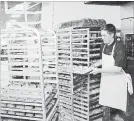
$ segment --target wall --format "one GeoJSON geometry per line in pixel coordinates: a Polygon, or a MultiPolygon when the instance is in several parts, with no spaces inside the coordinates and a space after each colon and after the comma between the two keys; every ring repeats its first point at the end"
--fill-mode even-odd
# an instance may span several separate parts
{"type": "Polygon", "coordinates": [[[51,29],[52,27],[52,20],[53,8],[53,4],[51,1],[50,3],[46,5],[45,2],[43,2],[42,7],[42,12],[43,10],[42,17],[42,25],[43,29],[51,29]]]}
{"type": "Polygon", "coordinates": [[[131,2],[123,5],[122,5],[120,9],[122,10],[120,10],[121,12],[121,16],[120,14],[121,20],[121,35],[125,43],[125,34],[131,33],[130,34],[134,33],[134,2],[131,2]]]}
{"type": "Polygon", "coordinates": [[[53,16],[53,5],[52,1],[51,4],[43,7],[43,25],[44,28],[52,28],[52,19],[54,20],[54,23],[56,25],[62,22],[65,22],[71,20],[75,20],[85,18],[100,19],[104,19],[108,22],[106,23],[111,23],[115,24],[116,27],[119,28],[121,27],[120,12],[120,7],[114,6],[110,6],[88,5],[84,4],[84,0],[83,2],[54,2],[54,19],[53,19],[52,14],[53,16]]]}
{"type": "Polygon", "coordinates": [[[6,22],[9,18],[9,16],[5,14],[3,3],[4,2],[0,1],[0,29],[5,29],[6,27],[6,22]]]}
{"type": "Polygon", "coordinates": [[[43,2],[43,8],[42,23],[42,27],[45,29],[52,29],[54,22],[54,26],[55,26],[61,23],[61,22],[65,22],[71,20],[76,20],[84,18],[100,19],[104,19],[108,22],[106,23],[113,23],[118,28],[120,28],[121,24],[120,17],[120,7],[106,6],[92,5],[88,5],[84,4],[84,1],[80,2],[43,2]]]}

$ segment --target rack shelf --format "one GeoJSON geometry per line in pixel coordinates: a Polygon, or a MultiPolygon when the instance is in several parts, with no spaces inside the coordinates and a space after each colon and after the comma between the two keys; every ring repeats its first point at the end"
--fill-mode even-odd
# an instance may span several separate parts
{"type": "Polygon", "coordinates": [[[91,97],[99,93],[98,88],[99,88],[99,84],[97,83],[96,85],[97,80],[95,80],[95,78],[99,78],[94,76],[94,81],[92,78],[91,80],[91,75],[87,73],[91,71],[92,71],[92,64],[99,60],[100,58],[100,53],[101,37],[99,36],[100,32],[100,30],[96,31],[90,31],[90,28],[80,29],[75,29],[71,28],[67,29],[63,29],[57,30],[57,38],[64,38],[63,42],[62,39],[58,39],[58,43],[61,45],[57,44],[58,62],[58,68],[60,68],[58,71],[58,75],[59,81],[58,86],[59,84],[59,100],[64,100],[64,102],[61,101],[59,102],[60,106],[59,110],[61,117],[62,121],[70,121],[79,119],[80,120],[84,121],[88,121],[91,119],[89,118],[90,112],[90,103],[96,99],[91,97]],[[66,43],[68,47],[68,50],[65,50],[59,46],[65,46],[66,48],[66,43]],[[73,102],[66,100],[67,104],[64,104],[66,96],[73,102]],[[68,116],[70,111],[71,115],[69,120],[69,118],[64,120],[68,113],[68,116]],[[65,78],[67,73],[71,76],[68,78],[69,77],[65,78]],[[92,89],[95,88],[95,91],[89,90],[92,89]],[[68,59],[68,61],[64,61],[64,59],[68,59]],[[63,56],[64,53],[66,53],[66,56],[63,56]],[[66,112],[65,117],[63,111],[64,112],[66,112]],[[60,74],[62,71],[62,77],[60,74]],[[85,77],[82,78],[83,74],[85,77]],[[94,52],[96,53],[94,55],[93,51],[94,52]],[[68,96],[67,92],[68,93],[70,94],[68,96]],[[61,88],[65,87],[65,89],[61,88]],[[70,106],[66,105],[69,104],[70,106]],[[94,36],[91,35],[94,34],[94,36]]]}
{"type": "Polygon", "coordinates": [[[50,113],[47,118],[47,121],[49,121],[52,115],[56,109],[57,105],[58,105],[58,101],[56,101],[56,103],[52,109],[50,113]]]}
{"type": "Polygon", "coordinates": [[[31,110],[21,109],[17,109],[13,108],[15,109],[7,108],[1,108],[1,110],[16,111],[17,112],[24,112],[35,113],[42,114],[42,111],[31,110]]]}
{"type": "MultiPolygon", "coordinates": [[[[0,110],[9,112],[9,114],[1,114],[2,119],[9,119],[20,120],[47,121],[47,111],[46,107],[48,106],[49,108],[50,104],[45,98],[48,96],[47,91],[51,91],[46,88],[50,86],[52,87],[52,92],[56,88],[55,93],[58,93],[57,92],[57,86],[56,86],[58,82],[57,79],[57,67],[56,46],[56,37],[54,32],[52,31],[44,31],[38,32],[37,30],[33,29],[28,29],[24,31],[23,29],[16,30],[16,29],[12,30],[8,29],[1,32],[5,34],[5,36],[3,36],[2,40],[6,41],[6,48],[4,44],[3,46],[2,44],[2,49],[6,49],[7,50],[3,52],[3,57],[8,56],[7,60],[2,62],[6,62],[8,63],[3,66],[5,67],[6,65],[8,70],[10,70],[8,75],[9,79],[8,85],[4,86],[1,88],[3,93],[1,95],[1,103],[3,106],[0,110]],[[48,51],[47,52],[45,46],[51,46],[47,49],[48,51]],[[25,115],[23,116],[18,116],[22,114],[25,113],[25,115]],[[44,38],[47,42],[48,43],[44,43],[44,38]],[[29,117],[32,113],[33,117],[29,117]],[[6,53],[7,51],[7,55],[4,55],[6,53]],[[9,38],[12,36],[14,37],[9,38]],[[8,34],[10,35],[9,37],[8,34]]],[[[51,111],[53,111],[55,107],[57,107],[58,103],[53,104],[54,108],[48,113],[50,118],[52,114],[54,115],[51,111]]],[[[53,99],[57,99],[57,94],[53,95],[51,102],[53,99]]],[[[51,93],[49,96],[51,97],[51,93]]]]}
{"type": "Polygon", "coordinates": [[[3,117],[7,118],[20,119],[28,120],[33,121],[31,120],[36,121],[43,121],[43,119],[37,118],[24,117],[20,116],[9,115],[1,114],[2,119],[3,117]]]}
{"type": "Polygon", "coordinates": [[[3,100],[5,101],[1,101],[1,103],[8,104],[15,104],[20,105],[18,104],[25,105],[38,106],[42,106],[42,104],[34,103],[29,103],[21,102],[11,101],[7,101],[3,100]]]}

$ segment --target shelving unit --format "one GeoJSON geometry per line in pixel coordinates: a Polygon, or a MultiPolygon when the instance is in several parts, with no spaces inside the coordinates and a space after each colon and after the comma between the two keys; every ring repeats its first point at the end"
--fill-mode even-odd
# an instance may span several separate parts
{"type": "Polygon", "coordinates": [[[31,1],[27,2],[21,1],[23,2],[17,1],[19,2],[15,1],[15,2],[10,1],[6,1],[8,2],[4,2],[5,12],[7,14],[13,15],[12,16],[14,17],[11,17],[10,20],[12,20],[16,17],[13,16],[15,16],[18,15],[20,16],[18,20],[17,18],[17,21],[13,22],[9,21],[6,23],[8,28],[9,27],[10,27],[15,24],[16,26],[16,23],[22,27],[20,28],[24,27],[24,28],[29,26],[30,27],[39,29],[41,28],[42,20],[42,2],[37,2],[31,1]]]}
{"type": "Polygon", "coordinates": [[[43,73],[44,81],[45,85],[47,83],[53,83],[57,84],[58,83],[57,74],[57,60],[56,45],[56,36],[54,32],[49,30],[45,31],[40,31],[41,40],[42,44],[41,43],[42,47],[42,53],[43,69],[43,73]]]}
{"type": "Polygon", "coordinates": [[[43,31],[43,30],[39,32],[35,29],[16,29],[12,30],[8,29],[9,30],[2,30],[2,42],[6,40],[5,44],[1,44],[2,48],[1,53],[4,57],[1,57],[2,63],[3,69],[2,67],[3,76],[5,72],[4,67],[8,73],[6,73],[5,77],[9,77],[8,82],[4,83],[4,78],[2,78],[3,84],[1,88],[1,113],[2,121],[26,121],[24,120],[33,121],[51,121],[53,116],[57,115],[58,104],[57,93],[57,69],[56,46],[56,39],[54,31],[43,31]],[[5,66],[3,63],[6,63],[5,66]],[[48,48],[48,44],[50,45],[48,48]]]}
{"type": "Polygon", "coordinates": [[[8,68],[8,57],[7,53],[8,55],[7,47],[7,43],[5,39],[5,37],[6,35],[5,34],[1,34],[1,38],[3,38],[4,40],[5,41],[1,41],[0,48],[0,58],[1,72],[1,88],[3,86],[7,86],[9,83],[9,77],[5,75],[9,75],[8,68]]]}
{"type": "Polygon", "coordinates": [[[126,34],[125,36],[126,42],[127,54],[127,58],[131,60],[134,60],[134,34],[126,34]]]}
{"type": "Polygon", "coordinates": [[[126,69],[127,73],[131,74],[132,80],[134,79],[134,70],[133,72],[134,68],[134,34],[130,33],[126,34],[125,33],[125,38],[126,52],[127,58],[126,63],[127,65],[126,66],[127,68],[126,69]]]}
{"type": "Polygon", "coordinates": [[[13,120],[17,121],[24,120],[42,120],[46,118],[45,113],[45,107],[44,88],[43,84],[44,85],[42,73],[43,69],[42,68],[42,56],[40,42],[40,37],[38,32],[34,29],[26,29],[28,30],[18,29],[11,30],[7,29],[9,30],[3,30],[2,33],[6,33],[7,34],[4,39],[3,37],[1,41],[7,41],[7,45],[8,67],[9,75],[5,75],[9,77],[9,85],[2,87],[1,92],[1,106],[2,104],[1,111],[1,116],[3,121],[7,120],[13,120]],[[28,47],[32,46],[32,49],[28,47]]]}
{"type": "Polygon", "coordinates": [[[40,30],[40,34],[42,45],[41,43],[42,47],[42,56],[43,70],[43,74],[44,86],[52,88],[52,89],[53,90],[49,91],[50,89],[49,88],[45,88],[45,92],[46,96],[45,98],[46,112],[46,120],[49,121],[52,116],[54,111],[55,111],[55,114],[56,113],[55,109],[56,110],[58,100],[57,93],[58,93],[57,90],[58,79],[57,76],[57,61],[56,44],[56,36],[54,32],[55,31],[50,30],[44,31],[45,30],[40,30]],[[48,93],[50,94],[47,94],[48,93]]]}
{"type": "Polygon", "coordinates": [[[73,84],[72,80],[73,76],[73,68],[71,68],[72,66],[71,49],[71,29],[67,29],[65,30],[60,30],[56,32],[57,40],[57,48],[58,64],[58,83],[59,89],[58,87],[59,97],[59,109],[60,115],[59,120],[65,121],[63,120],[69,121],[73,121],[73,89],[73,84]]]}
{"type": "Polygon", "coordinates": [[[58,64],[59,94],[59,103],[60,121],[89,121],[99,117],[102,115],[102,111],[101,107],[98,103],[99,87],[100,79],[100,75],[92,76],[94,75],[86,74],[91,69],[92,65],[92,64],[101,59],[100,56],[100,46],[102,42],[100,35],[100,31],[99,29],[94,31],[89,28],[82,29],[71,28],[67,28],[69,29],[61,29],[56,32],[57,38],[57,44],[58,60],[58,64]]]}

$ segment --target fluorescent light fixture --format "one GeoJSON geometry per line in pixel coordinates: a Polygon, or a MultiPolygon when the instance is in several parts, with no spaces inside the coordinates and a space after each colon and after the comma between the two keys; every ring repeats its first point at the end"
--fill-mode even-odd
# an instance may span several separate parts
{"type": "Polygon", "coordinates": [[[11,15],[11,18],[18,18],[22,15],[18,14],[13,14],[15,15],[11,15]]]}

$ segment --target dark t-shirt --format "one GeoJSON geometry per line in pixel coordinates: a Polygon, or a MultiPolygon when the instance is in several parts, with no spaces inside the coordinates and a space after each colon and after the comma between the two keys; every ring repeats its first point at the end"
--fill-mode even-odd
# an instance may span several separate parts
{"type": "Polygon", "coordinates": [[[104,54],[111,55],[111,54],[114,44],[116,44],[115,47],[113,56],[115,61],[115,66],[122,67],[125,71],[126,69],[126,52],[125,45],[120,41],[115,41],[110,45],[106,45],[105,48],[104,47],[105,44],[103,43],[102,42],[101,49],[101,56],[102,58],[102,53],[103,47],[104,49],[104,54]]]}

